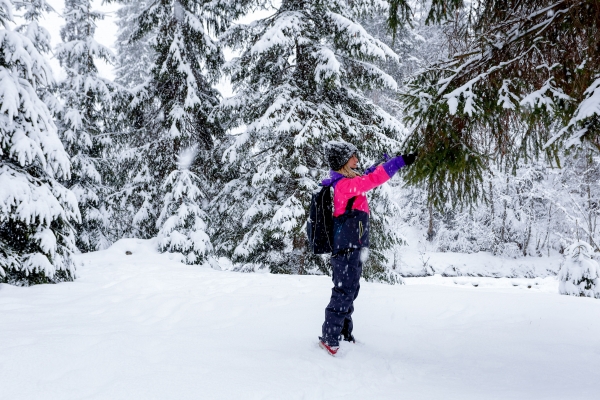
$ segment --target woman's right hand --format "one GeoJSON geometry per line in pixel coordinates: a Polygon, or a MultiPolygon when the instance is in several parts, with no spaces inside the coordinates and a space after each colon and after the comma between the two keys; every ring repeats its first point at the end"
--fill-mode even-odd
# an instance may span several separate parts
{"type": "Polygon", "coordinates": [[[407,154],[401,156],[406,166],[408,166],[414,163],[418,154],[416,151],[415,153],[411,153],[407,154]]]}

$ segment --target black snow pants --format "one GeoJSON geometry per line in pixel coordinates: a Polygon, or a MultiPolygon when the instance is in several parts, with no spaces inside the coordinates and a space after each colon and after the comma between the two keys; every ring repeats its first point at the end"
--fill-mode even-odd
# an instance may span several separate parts
{"type": "Polygon", "coordinates": [[[330,346],[338,346],[341,337],[350,337],[353,329],[352,316],[354,309],[353,303],[357,296],[360,288],[359,281],[362,272],[361,249],[350,249],[334,254],[331,258],[333,287],[330,302],[325,311],[325,321],[322,327],[322,336],[320,339],[330,346]]]}

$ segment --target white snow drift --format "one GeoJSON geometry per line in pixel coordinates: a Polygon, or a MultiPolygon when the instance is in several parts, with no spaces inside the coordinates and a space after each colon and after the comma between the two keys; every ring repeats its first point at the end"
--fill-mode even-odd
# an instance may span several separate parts
{"type": "Polygon", "coordinates": [[[75,282],[23,288],[0,284],[0,399],[421,399],[597,399],[600,362],[600,300],[559,295],[556,278],[525,280],[455,277],[408,278],[406,286],[363,283],[356,305],[355,334],[361,343],[354,345],[343,343],[340,357],[332,358],[316,346],[331,283],[328,277],[236,273],[183,265],[157,253],[153,241],[121,240],[106,251],[77,256],[79,278],[75,282]]]}

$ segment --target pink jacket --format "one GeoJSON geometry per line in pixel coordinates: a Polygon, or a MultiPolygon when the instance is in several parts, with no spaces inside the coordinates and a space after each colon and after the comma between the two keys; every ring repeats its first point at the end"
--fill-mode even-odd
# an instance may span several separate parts
{"type": "Polygon", "coordinates": [[[352,208],[369,213],[369,208],[366,193],[376,187],[381,185],[390,179],[388,175],[381,165],[376,168],[374,172],[370,174],[353,178],[343,178],[334,186],[334,218],[344,213],[348,202],[352,197],[356,197],[352,208]]]}
{"type": "Polygon", "coordinates": [[[352,209],[369,213],[369,208],[367,198],[365,194],[376,187],[381,185],[387,181],[401,168],[405,165],[404,161],[400,155],[383,164],[377,166],[362,176],[351,178],[347,178],[335,171],[330,171],[330,178],[323,181],[322,186],[334,186],[334,217],[344,214],[348,202],[352,197],[356,197],[352,209]]]}

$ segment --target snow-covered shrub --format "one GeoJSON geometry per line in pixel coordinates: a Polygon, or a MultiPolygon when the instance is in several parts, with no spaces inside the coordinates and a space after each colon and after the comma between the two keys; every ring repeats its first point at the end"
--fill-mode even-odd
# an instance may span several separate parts
{"type": "Polygon", "coordinates": [[[189,159],[180,161],[179,169],[171,173],[165,183],[164,188],[166,194],[162,211],[158,219],[159,234],[158,232],[159,249],[164,252],[178,253],[182,255],[181,261],[188,264],[201,264],[212,251],[212,245],[210,239],[206,233],[206,225],[207,215],[200,207],[205,195],[200,189],[201,185],[201,178],[188,169],[196,152],[191,152],[180,157],[189,159]]]}
{"type": "Polygon", "coordinates": [[[474,253],[481,251],[488,251],[493,247],[495,239],[493,231],[485,220],[486,216],[481,213],[482,207],[472,213],[465,209],[463,212],[449,211],[446,212],[443,224],[439,224],[436,238],[438,250],[444,252],[474,253]]]}
{"type": "Polygon", "coordinates": [[[596,260],[592,259],[593,249],[588,243],[581,241],[577,241],[567,248],[564,255],[565,259],[559,273],[559,293],[566,295],[600,298],[600,266],[596,260]]]}

